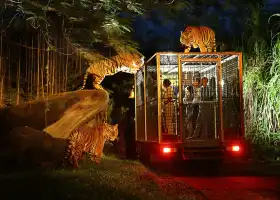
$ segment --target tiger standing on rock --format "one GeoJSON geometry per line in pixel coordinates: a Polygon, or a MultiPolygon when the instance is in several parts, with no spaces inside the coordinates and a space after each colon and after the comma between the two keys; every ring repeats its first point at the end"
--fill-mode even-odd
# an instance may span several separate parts
{"type": "Polygon", "coordinates": [[[92,64],[86,71],[86,74],[85,74],[82,88],[79,90],[83,90],[85,88],[87,79],[89,74],[92,74],[94,77],[93,86],[97,89],[103,89],[101,85],[100,85],[103,80],[106,76],[110,76],[115,74],[119,72],[124,72],[132,74],[135,74],[140,67],[144,64],[144,58],[142,55],[136,54],[127,53],[123,53],[116,56],[114,56],[109,59],[103,59],[97,62],[92,64]]]}
{"type": "Polygon", "coordinates": [[[72,164],[76,168],[78,168],[78,163],[81,159],[84,153],[88,153],[90,154],[90,158],[93,162],[98,163],[100,163],[101,158],[104,145],[107,139],[113,141],[117,138],[118,134],[118,125],[112,125],[105,123],[103,125],[99,126],[92,127],[91,124],[87,124],[84,126],[75,130],[74,130],[70,136],[69,141],[64,159],[72,164]]]}
{"type": "Polygon", "coordinates": [[[181,32],[180,41],[180,43],[186,47],[185,52],[190,52],[191,48],[191,47],[196,48],[200,47],[200,52],[216,52],[216,44],[215,33],[211,28],[204,26],[200,26],[196,27],[192,26],[188,26],[184,31],[185,32],[181,32]]]}

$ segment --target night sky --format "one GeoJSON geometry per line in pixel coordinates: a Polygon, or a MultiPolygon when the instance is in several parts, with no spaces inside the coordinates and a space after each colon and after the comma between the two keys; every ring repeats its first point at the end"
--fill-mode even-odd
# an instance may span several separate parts
{"type": "MultiPolygon", "coordinates": [[[[226,41],[233,37],[242,34],[245,23],[244,19],[240,19],[240,17],[238,9],[233,7],[227,10],[218,11],[215,7],[211,6],[204,9],[203,11],[203,15],[196,18],[193,16],[188,16],[188,14],[182,14],[176,19],[171,20],[167,20],[162,14],[156,13],[139,17],[137,19],[133,25],[134,31],[134,38],[140,42],[140,46],[141,50],[150,55],[154,53],[151,52],[160,51],[178,51],[182,50],[179,40],[180,36],[180,31],[183,31],[185,27],[189,24],[194,25],[203,25],[208,26],[214,29],[216,33],[217,41],[221,40],[226,41]]],[[[280,12],[280,0],[267,0],[267,4],[264,5],[264,10],[268,10],[272,13],[280,12]]]]}

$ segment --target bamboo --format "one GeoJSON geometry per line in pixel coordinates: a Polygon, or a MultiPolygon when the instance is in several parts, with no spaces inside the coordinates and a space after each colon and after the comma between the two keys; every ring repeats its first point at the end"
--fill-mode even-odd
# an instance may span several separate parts
{"type": "MultiPolygon", "coordinates": [[[[44,74],[45,68],[44,70],[45,62],[45,51],[43,50],[41,52],[42,57],[41,72],[41,83],[42,97],[44,100],[44,74]]],[[[42,44],[42,49],[46,49],[45,48],[45,40],[42,44]]]]}
{"type": "MultiPolygon", "coordinates": [[[[64,55],[60,56],[62,57],[62,61],[61,65],[62,69],[62,84],[61,88],[63,91],[64,93],[65,91],[65,86],[64,88],[65,84],[65,70],[64,63],[65,65],[64,60],[65,56],[64,55]]],[[[62,48],[63,50],[65,46],[64,42],[64,39],[62,39],[62,48]]]]}
{"type": "MultiPolygon", "coordinates": [[[[29,81],[28,76],[29,78],[28,73],[28,59],[29,61],[28,56],[28,51],[30,50],[26,49],[25,50],[25,71],[24,86],[24,94],[25,92],[24,96],[25,94],[25,98],[27,94],[27,98],[28,97],[29,89],[29,81]],[[27,92],[26,90],[27,88],[27,92]]],[[[25,39],[25,43],[26,47],[28,45],[26,40],[25,39]]],[[[28,98],[25,99],[25,101],[28,101],[28,98]]]]}
{"type": "Polygon", "coordinates": [[[51,49],[50,51],[50,55],[49,70],[49,83],[50,81],[49,90],[49,95],[53,94],[52,93],[52,69],[53,65],[52,61],[53,57],[53,53],[51,49]]]}
{"type": "Polygon", "coordinates": [[[3,51],[2,46],[3,48],[2,43],[3,45],[2,40],[3,39],[2,36],[3,37],[1,33],[1,38],[0,41],[1,39],[0,44],[0,76],[1,80],[0,91],[0,105],[2,108],[3,104],[2,94],[3,88],[2,81],[3,77],[2,70],[2,49],[3,51]]]}
{"type": "Polygon", "coordinates": [[[69,45],[67,41],[67,48],[66,46],[67,50],[66,49],[67,53],[66,58],[65,73],[65,84],[64,88],[65,86],[65,91],[67,91],[67,80],[68,76],[67,78],[68,68],[68,60],[69,62],[68,58],[69,60],[68,51],[69,45]]]}
{"type": "Polygon", "coordinates": [[[30,78],[30,85],[31,99],[33,99],[33,73],[34,69],[33,71],[34,67],[34,65],[33,58],[34,60],[33,49],[33,43],[34,45],[33,41],[34,43],[33,38],[32,36],[32,40],[31,44],[32,42],[31,46],[32,44],[31,55],[31,63],[30,78]]]}
{"type": "Polygon", "coordinates": [[[78,53],[76,50],[75,63],[75,74],[79,74],[79,70],[78,66],[79,60],[78,61],[79,58],[78,53]]]}
{"type": "Polygon", "coordinates": [[[1,86],[1,95],[2,103],[4,106],[5,102],[5,84],[6,68],[6,59],[3,59],[2,62],[2,67],[3,65],[2,69],[2,73],[1,86]]]}
{"type": "MultiPolygon", "coordinates": [[[[58,73],[57,57],[58,57],[57,55],[57,51],[54,51],[54,94],[57,94],[58,92],[58,75],[57,71],[58,73]]],[[[57,43],[57,39],[55,39],[55,44],[56,48],[58,46],[57,43]]]]}
{"type": "Polygon", "coordinates": [[[37,40],[37,93],[36,98],[39,99],[40,95],[40,33],[36,35],[38,36],[37,40]]]}
{"type": "Polygon", "coordinates": [[[49,95],[51,95],[52,91],[52,52],[50,49],[50,55],[49,70],[49,95]]]}
{"type": "MultiPolygon", "coordinates": [[[[37,87],[35,90],[37,80],[36,77],[36,59],[34,59],[35,56],[36,58],[36,52],[35,50],[35,54],[33,58],[34,60],[34,61],[33,65],[34,63],[33,75],[32,73],[33,79],[33,84],[34,86],[33,87],[36,93],[37,87]]],[[[32,100],[33,98],[33,92],[32,94],[32,100]]]]}
{"type": "Polygon", "coordinates": [[[27,85],[28,95],[30,91],[30,77],[31,67],[29,66],[30,62],[30,58],[29,60],[30,56],[30,54],[29,50],[27,50],[28,54],[27,58],[28,62],[27,63],[29,64],[26,64],[30,67],[28,67],[27,78],[27,85]]]}
{"type": "Polygon", "coordinates": [[[46,77],[47,75],[46,79],[47,85],[46,84],[46,89],[47,91],[46,92],[48,97],[49,93],[49,82],[50,82],[49,78],[49,74],[50,60],[50,53],[48,48],[47,50],[47,58],[46,73],[46,77]]]}
{"type": "Polygon", "coordinates": [[[54,92],[55,82],[55,65],[54,64],[55,60],[54,56],[55,58],[55,53],[56,52],[52,51],[52,61],[51,59],[52,63],[52,84],[51,91],[51,95],[53,95],[55,91],[54,92]]]}
{"type": "MultiPolygon", "coordinates": [[[[10,45],[8,45],[8,56],[9,60],[8,67],[8,80],[9,90],[11,87],[11,75],[10,77],[11,73],[11,69],[10,58],[11,57],[10,52],[10,45]]],[[[9,93],[9,100],[10,104],[12,102],[11,95],[12,97],[10,90],[9,93]]]]}
{"type": "MultiPolygon", "coordinates": [[[[28,66],[27,68],[28,64],[28,49],[26,49],[25,54],[25,59],[26,57],[25,62],[25,82],[28,82],[28,66]]],[[[27,43],[25,40],[25,44],[27,47],[27,43]]]]}
{"type": "Polygon", "coordinates": [[[20,101],[20,68],[21,60],[19,56],[18,66],[17,75],[17,92],[16,105],[19,105],[20,101]]]}
{"type": "MultiPolygon", "coordinates": [[[[62,92],[61,91],[61,73],[62,59],[62,55],[59,55],[58,57],[59,61],[58,72],[58,93],[62,92]]],[[[62,44],[62,39],[59,39],[59,46],[61,50],[62,48],[61,49],[62,44]]],[[[61,36],[60,38],[62,38],[61,36]]]]}
{"type": "Polygon", "coordinates": [[[79,76],[83,75],[82,74],[82,55],[80,51],[79,54],[79,70],[80,68],[79,72],[79,76]]]}

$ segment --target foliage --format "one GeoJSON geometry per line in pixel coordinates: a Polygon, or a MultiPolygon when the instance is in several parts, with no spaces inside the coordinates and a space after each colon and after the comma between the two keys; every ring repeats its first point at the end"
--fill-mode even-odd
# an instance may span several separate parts
{"type": "MultiPolygon", "coordinates": [[[[130,26],[134,17],[144,14],[151,6],[154,10],[155,6],[163,10],[164,9],[171,12],[184,8],[186,4],[184,0],[159,1],[141,0],[143,1],[131,0],[96,0],[98,1],[84,0],[73,1],[65,0],[39,1],[24,0],[20,1],[5,0],[0,2],[0,6],[4,8],[11,8],[14,14],[10,21],[5,23],[2,32],[6,30],[11,25],[13,21],[19,18],[24,19],[35,29],[40,29],[44,32],[44,36],[48,44],[50,49],[57,49],[52,43],[53,39],[58,35],[63,37],[73,46],[80,49],[90,49],[89,54],[94,54],[93,58],[100,55],[100,51],[96,48],[96,44],[102,44],[111,48],[114,52],[118,53],[124,51],[137,51],[137,44],[130,40],[132,30],[130,26]]],[[[87,56],[88,60],[93,59],[91,56],[87,56]]],[[[89,53],[85,50],[85,54],[89,53]]]]}
{"type": "Polygon", "coordinates": [[[244,84],[245,116],[246,133],[255,143],[260,144],[266,148],[280,152],[280,72],[280,37],[275,41],[271,43],[267,40],[266,36],[267,32],[263,31],[264,24],[260,24],[260,11],[256,9],[252,9],[250,24],[249,24],[244,35],[243,42],[244,46],[242,47],[244,52],[244,78],[243,76],[244,84]]]}

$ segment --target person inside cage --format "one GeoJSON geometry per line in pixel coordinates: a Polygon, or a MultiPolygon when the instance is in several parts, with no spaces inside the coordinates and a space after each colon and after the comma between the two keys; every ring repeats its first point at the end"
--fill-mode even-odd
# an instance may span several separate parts
{"type": "Polygon", "coordinates": [[[185,87],[184,92],[183,102],[185,106],[185,123],[184,123],[186,134],[187,135],[189,136],[193,134],[193,126],[195,121],[194,118],[194,112],[193,114],[194,107],[192,103],[189,103],[193,100],[194,96],[194,91],[193,86],[189,85],[185,87]]]}
{"type": "Polygon", "coordinates": [[[202,101],[199,105],[199,107],[198,116],[197,116],[195,129],[193,135],[190,137],[194,138],[198,138],[200,137],[207,138],[212,137],[214,136],[214,132],[213,128],[214,124],[213,125],[214,120],[213,105],[209,103],[206,102],[210,100],[211,96],[209,87],[207,85],[208,81],[208,77],[203,77],[201,80],[200,92],[201,92],[200,96],[202,101]]]}
{"type": "Polygon", "coordinates": [[[168,79],[164,79],[163,84],[163,90],[164,88],[163,97],[163,103],[164,121],[164,125],[167,130],[168,135],[169,134],[173,134],[173,127],[174,109],[174,102],[173,104],[174,93],[171,85],[171,81],[168,79]]]}
{"type": "Polygon", "coordinates": [[[201,80],[198,76],[193,83],[194,91],[194,95],[193,102],[197,103],[201,101],[201,86],[200,88],[201,82],[201,80]]]}

